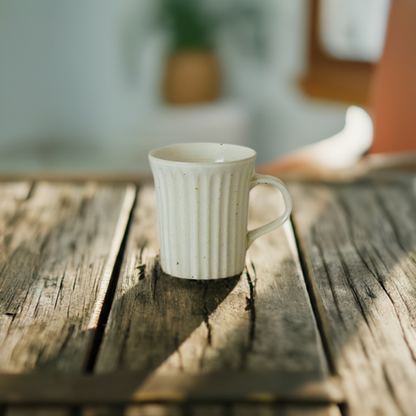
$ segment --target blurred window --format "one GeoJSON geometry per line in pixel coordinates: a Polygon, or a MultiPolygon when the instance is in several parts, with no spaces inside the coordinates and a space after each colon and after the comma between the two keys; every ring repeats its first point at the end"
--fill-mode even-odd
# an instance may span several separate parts
{"type": "Polygon", "coordinates": [[[382,53],[389,9],[390,5],[390,0],[321,0],[319,15],[320,42],[325,52],[338,59],[372,62],[378,61],[382,53]]]}

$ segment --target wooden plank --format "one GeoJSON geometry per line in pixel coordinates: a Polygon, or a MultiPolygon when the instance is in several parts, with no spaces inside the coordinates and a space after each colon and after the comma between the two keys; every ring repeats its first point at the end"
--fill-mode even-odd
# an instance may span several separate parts
{"type": "MultiPolygon", "coordinates": [[[[125,257],[112,308],[94,371],[99,374],[123,370],[143,371],[153,377],[174,377],[184,373],[196,376],[221,371],[238,371],[244,374],[267,372],[295,372],[299,377],[299,384],[304,382],[303,374],[314,374],[314,381],[322,382],[328,378],[328,370],[299,263],[290,226],[275,231],[256,241],[249,253],[250,260],[247,271],[240,277],[213,281],[189,281],[164,275],[158,264],[158,246],[155,201],[155,193],[152,186],[146,186],[140,190],[127,245],[125,257]]],[[[275,217],[277,198],[269,189],[256,188],[253,192],[252,224],[265,223],[268,215],[275,217]]]]}
{"type": "MultiPolygon", "coordinates": [[[[78,414],[81,416],[342,416],[338,407],[334,405],[322,406],[280,405],[264,405],[242,404],[232,406],[224,405],[216,405],[206,404],[204,405],[190,405],[181,407],[174,405],[153,405],[129,406],[125,408],[97,407],[86,408],[78,414]]],[[[45,408],[45,413],[33,413],[33,415],[56,415],[45,408]]]]}
{"type": "Polygon", "coordinates": [[[176,405],[159,405],[149,404],[151,405],[133,406],[127,407],[124,414],[126,416],[184,416],[184,412],[183,412],[181,407],[176,405]]]}
{"type": "Polygon", "coordinates": [[[293,217],[315,300],[334,365],[342,380],[352,415],[413,415],[416,405],[416,313],[414,308],[416,297],[416,224],[414,209],[416,202],[414,177],[405,175],[393,176],[374,175],[355,183],[339,185],[309,184],[293,184],[290,188],[295,204],[293,217]]]}
{"type": "Polygon", "coordinates": [[[80,416],[124,416],[125,414],[125,406],[112,407],[106,406],[84,406],[81,410],[80,412],[80,416]]]}
{"type": "Polygon", "coordinates": [[[293,405],[265,405],[247,404],[229,405],[205,404],[203,405],[189,405],[181,407],[172,405],[154,405],[132,406],[125,409],[99,408],[91,408],[80,414],[83,416],[342,416],[338,407],[334,405],[325,406],[293,405]]]}
{"type": "Polygon", "coordinates": [[[190,405],[187,410],[188,410],[188,414],[194,416],[226,416],[228,409],[229,408],[222,404],[205,404],[201,405],[190,405]]]}
{"type": "Polygon", "coordinates": [[[81,409],[58,407],[53,406],[45,407],[22,407],[14,407],[12,411],[7,411],[6,416],[18,416],[22,415],[41,416],[148,416],[341,416],[340,409],[335,405],[301,405],[297,404],[279,405],[267,405],[249,404],[244,404],[231,405],[223,404],[213,404],[187,405],[183,406],[175,405],[170,405],[150,404],[137,406],[115,407],[103,406],[85,407],[81,409]]]}
{"type": "Polygon", "coordinates": [[[176,405],[169,405],[147,404],[149,405],[133,406],[128,406],[124,408],[98,407],[92,407],[84,409],[79,416],[180,416],[184,415],[180,406],[176,405]]]}
{"type": "Polygon", "coordinates": [[[335,405],[322,406],[298,405],[250,405],[245,404],[241,405],[237,405],[233,406],[231,415],[236,416],[342,416],[339,407],[335,405]]]}
{"type": "MultiPolygon", "coordinates": [[[[70,373],[80,372],[85,368],[101,309],[135,196],[135,187],[128,185],[100,185],[96,183],[66,184],[39,182],[32,189],[24,184],[17,184],[20,202],[16,203],[13,198],[0,199],[0,222],[1,228],[0,251],[0,372],[19,373],[33,371],[46,371],[70,373]]],[[[0,184],[0,195],[4,192],[13,185],[0,184]]]]}
{"type": "Polygon", "coordinates": [[[17,374],[4,374],[0,376],[0,403],[12,405],[84,405],[89,404],[116,405],[152,403],[220,402],[244,401],[255,403],[288,402],[311,403],[341,403],[345,397],[336,380],[329,379],[319,380],[319,374],[302,372],[277,372],[255,373],[236,371],[224,371],[198,374],[188,373],[155,373],[117,372],[92,375],[45,374],[41,373],[17,374]]]}
{"type": "Polygon", "coordinates": [[[106,407],[96,408],[98,407],[92,407],[85,409],[81,414],[81,416],[226,416],[224,406],[220,405],[200,405],[194,406],[190,405],[185,407],[174,405],[162,405],[148,404],[150,405],[132,406],[127,406],[125,409],[123,408],[118,409],[106,407]]]}
{"type": "Polygon", "coordinates": [[[66,406],[46,406],[48,407],[42,406],[38,407],[32,406],[11,406],[13,407],[8,407],[5,413],[5,416],[73,416],[74,414],[73,410],[66,406]]]}
{"type": "Polygon", "coordinates": [[[215,405],[205,404],[207,405],[189,406],[182,408],[169,406],[151,405],[136,407],[130,407],[125,410],[115,410],[110,408],[92,409],[88,412],[82,413],[82,416],[342,416],[338,407],[333,405],[325,406],[310,406],[288,405],[284,406],[280,405],[246,405],[248,404],[230,406],[222,405],[215,405]]]}

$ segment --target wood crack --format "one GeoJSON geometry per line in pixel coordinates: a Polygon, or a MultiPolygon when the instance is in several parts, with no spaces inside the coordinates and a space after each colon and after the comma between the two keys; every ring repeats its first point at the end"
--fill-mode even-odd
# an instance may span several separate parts
{"type": "MultiPolygon", "coordinates": [[[[75,291],[75,287],[79,276],[80,276],[81,270],[81,266],[78,266],[75,274],[74,279],[72,286],[72,290],[73,292],[75,291]]],[[[90,276],[92,276],[92,268],[90,264],[89,268],[91,272],[90,276]]]]}
{"type": "MultiPolygon", "coordinates": [[[[250,298],[246,298],[247,304],[245,310],[250,312],[250,322],[249,329],[248,344],[247,351],[250,352],[253,350],[253,346],[255,338],[256,324],[256,288],[257,278],[254,273],[254,278],[252,279],[250,274],[247,268],[245,270],[245,274],[247,278],[247,282],[249,286],[250,294],[250,298]]],[[[253,269],[255,274],[255,269],[254,269],[253,269]]]]}
{"type": "Polygon", "coordinates": [[[205,284],[203,296],[204,307],[203,305],[204,311],[204,319],[206,327],[208,332],[207,337],[207,344],[210,345],[212,344],[212,328],[210,324],[209,317],[209,312],[207,304],[207,300],[208,286],[205,284]]]}
{"type": "Polygon", "coordinates": [[[42,296],[42,291],[40,291],[39,295],[34,311],[33,315],[35,318],[38,314],[38,311],[42,296]]]}
{"type": "Polygon", "coordinates": [[[138,263],[141,264],[143,263],[143,253],[146,247],[147,247],[148,242],[146,239],[140,249],[139,258],[139,259],[138,263]]]}
{"type": "Polygon", "coordinates": [[[156,297],[157,293],[156,292],[158,280],[159,273],[161,273],[161,268],[159,260],[159,259],[158,255],[155,260],[155,264],[152,271],[153,277],[153,301],[156,301],[156,297]]]}
{"type": "Polygon", "coordinates": [[[55,300],[54,307],[54,309],[56,309],[60,294],[63,287],[63,283],[65,276],[66,270],[65,270],[61,278],[59,286],[55,300]]]}
{"type": "Polygon", "coordinates": [[[138,280],[140,281],[144,279],[145,279],[146,273],[146,264],[141,264],[135,268],[138,270],[138,280]]]}
{"type": "Polygon", "coordinates": [[[23,202],[28,201],[32,196],[34,192],[35,186],[35,182],[32,182],[29,188],[28,192],[26,196],[22,201],[23,202]]]}

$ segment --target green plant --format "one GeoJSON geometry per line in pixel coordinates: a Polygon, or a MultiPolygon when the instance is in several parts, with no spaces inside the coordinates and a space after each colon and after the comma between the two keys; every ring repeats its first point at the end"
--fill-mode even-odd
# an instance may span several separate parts
{"type": "Polygon", "coordinates": [[[172,35],[172,46],[174,51],[183,50],[213,50],[212,33],[214,24],[211,20],[204,12],[199,1],[195,0],[162,0],[162,14],[164,23],[170,31],[172,35]]]}

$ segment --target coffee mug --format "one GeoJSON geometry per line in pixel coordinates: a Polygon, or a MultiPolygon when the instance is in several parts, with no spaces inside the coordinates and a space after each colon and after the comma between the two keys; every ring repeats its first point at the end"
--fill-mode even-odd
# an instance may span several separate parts
{"type": "Polygon", "coordinates": [[[246,251],[255,239],[281,225],[288,219],[291,212],[292,204],[289,193],[283,182],[273,176],[261,175],[254,173],[256,153],[253,149],[236,145],[213,143],[192,143],[188,144],[175,144],[154,150],[149,153],[149,159],[155,182],[160,246],[160,256],[161,266],[164,272],[177,278],[208,280],[236,276],[244,271],[246,251]],[[286,210],[279,218],[254,230],[247,231],[249,196],[249,191],[258,184],[269,184],[275,186],[282,194],[286,210]]]}

